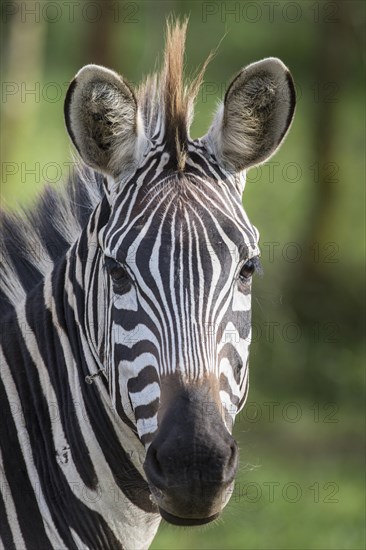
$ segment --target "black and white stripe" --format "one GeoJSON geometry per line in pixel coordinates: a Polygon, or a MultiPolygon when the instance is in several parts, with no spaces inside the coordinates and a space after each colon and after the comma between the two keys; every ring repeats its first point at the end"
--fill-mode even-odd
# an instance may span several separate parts
{"type": "MultiPolygon", "coordinates": [[[[166,89],[181,78],[169,64],[169,55],[182,48],[185,28],[178,25],[169,31],[167,60],[160,81],[149,80],[137,94],[114,72],[89,66],[80,71],[70,87],[65,109],[68,132],[89,169],[83,162],[63,195],[47,189],[38,208],[22,217],[3,214],[1,244],[4,257],[0,302],[4,310],[1,327],[0,534],[4,548],[94,548],[147,548],[156,533],[161,517],[174,517],[170,503],[165,512],[144,466],[147,451],[158,438],[160,424],[179,388],[185,391],[205,385],[204,395],[216,408],[224,431],[230,434],[236,414],[244,404],[248,389],[248,356],[251,333],[251,275],[259,255],[258,234],[240,204],[246,173],[228,161],[239,153],[227,154],[224,137],[215,143],[222,121],[222,113],[204,139],[191,141],[182,112],[192,110],[193,97],[176,96],[168,109],[166,89]],[[91,116],[90,104],[100,108],[99,116],[91,116]]],[[[259,69],[261,83],[267,70],[272,87],[285,70],[279,60],[263,61],[259,69]]],[[[275,130],[265,143],[270,155],[283,137],[279,117],[268,117],[275,130]]],[[[191,520],[206,522],[202,510],[191,520]]],[[[255,145],[250,133],[252,160],[255,145]]]]}

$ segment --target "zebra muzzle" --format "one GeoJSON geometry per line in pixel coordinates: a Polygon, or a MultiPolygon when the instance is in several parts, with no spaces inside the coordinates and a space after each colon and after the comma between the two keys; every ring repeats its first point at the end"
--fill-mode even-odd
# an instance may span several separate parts
{"type": "Polygon", "coordinates": [[[201,391],[182,392],[172,403],[165,413],[157,434],[148,449],[144,466],[153,499],[159,507],[160,513],[165,520],[176,525],[198,525],[211,522],[219,515],[229,499],[238,466],[238,449],[235,441],[225,426],[218,409],[211,406],[209,415],[203,406],[201,391]]]}

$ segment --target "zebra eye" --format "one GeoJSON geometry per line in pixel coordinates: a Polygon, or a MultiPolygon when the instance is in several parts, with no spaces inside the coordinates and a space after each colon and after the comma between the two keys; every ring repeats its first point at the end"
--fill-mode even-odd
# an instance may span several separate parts
{"type": "Polygon", "coordinates": [[[124,268],[120,267],[114,267],[110,272],[111,277],[114,282],[119,283],[128,276],[124,268]]]}
{"type": "Polygon", "coordinates": [[[123,289],[129,284],[130,280],[126,270],[117,262],[111,258],[106,258],[105,262],[105,266],[108,271],[113,283],[113,287],[117,290],[123,289]]]}
{"type": "Polygon", "coordinates": [[[243,266],[239,274],[240,279],[243,281],[248,281],[256,270],[257,264],[256,258],[252,258],[247,261],[243,266]]]}

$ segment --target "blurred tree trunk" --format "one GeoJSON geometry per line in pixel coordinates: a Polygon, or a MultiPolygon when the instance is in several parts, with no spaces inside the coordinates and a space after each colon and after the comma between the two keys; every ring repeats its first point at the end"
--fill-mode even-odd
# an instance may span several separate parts
{"type": "Polygon", "coordinates": [[[292,284],[292,302],[300,318],[304,321],[310,321],[314,311],[319,311],[327,320],[337,315],[337,306],[333,290],[338,293],[339,289],[332,289],[332,277],[336,264],[340,262],[342,252],[333,236],[339,210],[340,188],[348,183],[343,181],[342,169],[337,160],[337,143],[339,139],[337,119],[337,114],[344,90],[350,63],[346,46],[349,39],[350,18],[346,3],[336,2],[338,9],[336,18],[329,22],[324,18],[320,24],[318,49],[314,65],[315,69],[314,74],[315,85],[314,89],[313,130],[313,163],[310,168],[310,176],[313,189],[313,202],[312,209],[307,225],[308,233],[304,235],[303,247],[304,255],[302,261],[298,263],[299,270],[292,284]]]}
{"type": "MultiPolygon", "coordinates": [[[[26,151],[36,132],[40,102],[41,85],[43,70],[44,47],[46,31],[46,26],[44,18],[28,17],[26,22],[22,21],[14,3],[14,15],[6,15],[6,20],[3,24],[3,30],[6,31],[7,40],[2,57],[3,68],[2,91],[1,143],[1,152],[2,162],[12,162],[19,157],[19,151],[26,151]]],[[[37,2],[28,1],[27,9],[31,11],[37,11],[37,2]]]]}
{"type": "Polygon", "coordinates": [[[113,69],[114,61],[113,43],[114,27],[117,23],[121,27],[116,9],[117,3],[113,0],[99,0],[93,3],[99,6],[99,13],[102,15],[94,22],[88,22],[88,41],[86,51],[87,63],[92,63],[102,65],[113,69]]]}
{"type": "MultiPolygon", "coordinates": [[[[349,62],[344,44],[348,42],[349,14],[343,2],[336,2],[338,9],[335,21],[327,22],[324,17],[320,30],[319,48],[317,57],[314,61],[315,73],[314,104],[315,102],[313,137],[315,163],[312,166],[313,182],[315,193],[312,217],[308,225],[309,233],[306,240],[310,244],[321,247],[332,239],[332,230],[336,221],[334,217],[340,186],[346,184],[342,180],[342,167],[338,163],[336,150],[337,128],[336,114],[344,91],[344,85],[349,67],[349,62]]],[[[307,277],[315,278],[320,277],[323,266],[322,261],[317,261],[316,252],[312,252],[306,256],[305,269],[307,277]]]]}
{"type": "Polygon", "coordinates": [[[348,137],[339,135],[337,117],[340,111],[340,102],[346,100],[345,88],[352,65],[348,45],[353,40],[351,15],[346,2],[336,2],[338,16],[330,22],[323,21],[319,30],[319,46],[314,64],[315,70],[315,81],[313,119],[313,160],[310,183],[313,187],[313,203],[302,245],[303,254],[302,260],[291,273],[291,280],[288,280],[288,300],[303,331],[303,337],[313,344],[306,349],[299,384],[304,392],[332,400],[337,400],[337,375],[332,368],[337,362],[335,358],[359,339],[361,326],[360,319],[361,297],[356,304],[349,290],[352,280],[346,281],[348,273],[339,244],[335,241],[334,234],[341,208],[341,186],[345,186],[343,168],[338,162],[337,151],[341,142],[348,137]]]}

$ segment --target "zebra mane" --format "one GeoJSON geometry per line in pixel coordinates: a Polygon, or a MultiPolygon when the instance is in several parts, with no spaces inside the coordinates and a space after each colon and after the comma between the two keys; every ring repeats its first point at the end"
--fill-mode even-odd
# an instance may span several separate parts
{"type": "Polygon", "coordinates": [[[189,134],[189,129],[193,119],[195,101],[207,66],[214,54],[210,53],[193,79],[186,84],[184,78],[184,63],[185,43],[188,21],[188,17],[181,22],[171,18],[167,20],[165,49],[164,56],[164,63],[160,74],[155,74],[148,76],[144,83],[139,87],[137,94],[139,103],[145,122],[148,137],[151,138],[163,122],[164,138],[168,144],[171,154],[171,160],[179,171],[184,170],[189,134]]]}
{"type": "Polygon", "coordinates": [[[21,208],[17,213],[0,211],[0,253],[1,257],[0,272],[0,305],[2,316],[13,310],[14,306],[24,300],[28,292],[39,283],[51,269],[56,260],[64,255],[72,243],[76,240],[87,223],[91,214],[104,195],[103,176],[89,168],[84,164],[79,163],[64,189],[57,189],[53,186],[46,186],[39,198],[34,208],[21,208]]]}

